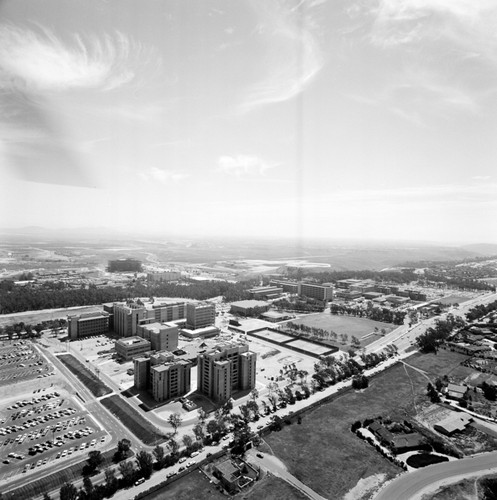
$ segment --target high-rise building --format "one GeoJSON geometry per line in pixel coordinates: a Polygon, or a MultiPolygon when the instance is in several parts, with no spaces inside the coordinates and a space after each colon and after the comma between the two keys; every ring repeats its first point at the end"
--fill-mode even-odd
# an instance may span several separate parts
{"type": "Polygon", "coordinates": [[[333,290],[332,286],[326,285],[314,284],[301,282],[299,286],[299,295],[318,300],[323,301],[333,300],[333,290]]]}
{"type": "Polygon", "coordinates": [[[209,326],[214,325],[216,312],[215,309],[215,304],[207,302],[201,303],[188,303],[186,307],[186,312],[187,328],[195,330],[196,329],[203,328],[209,326]]]}
{"type": "Polygon", "coordinates": [[[68,337],[72,340],[88,336],[106,334],[109,330],[109,314],[103,311],[102,312],[86,313],[78,315],[68,316],[68,337]]]}
{"type": "Polygon", "coordinates": [[[129,302],[125,304],[119,303],[114,304],[114,331],[121,337],[137,336],[137,328],[139,321],[146,318],[146,310],[143,305],[133,302],[129,302]]]}
{"type": "Polygon", "coordinates": [[[181,396],[187,393],[191,390],[191,372],[192,362],[182,359],[177,359],[171,352],[161,352],[146,358],[134,358],[134,384],[136,388],[149,390],[156,401],[165,401],[172,398],[181,396]]]}
{"type": "Polygon", "coordinates": [[[198,355],[197,378],[198,390],[210,398],[216,401],[226,401],[231,398],[233,393],[240,390],[249,390],[255,387],[256,364],[257,354],[248,350],[248,345],[240,343],[226,343],[217,345],[214,349],[198,355]]]}
{"type": "Polygon", "coordinates": [[[181,302],[169,303],[145,304],[140,301],[129,301],[126,303],[113,303],[113,320],[114,330],[120,337],[136,336],[138,331],[138,325],[146,323],[152,323],[157,322],[162,323],[185,318],[185,303],[181,302]]]}
{"type": "Polygon", "coordinates": [[[171,352],[177,350],[178,346],[178,326],[174,323],[163,323],[156,322],[152,323],[138,325],[137,332],[140,337],[150,341],[152,349],[156,351],[169,351],[171,352]]]}

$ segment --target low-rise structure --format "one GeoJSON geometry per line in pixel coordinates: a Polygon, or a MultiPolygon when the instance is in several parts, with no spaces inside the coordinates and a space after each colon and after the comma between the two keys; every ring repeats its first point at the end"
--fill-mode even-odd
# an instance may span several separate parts
{"type": "Polygon", "coordinates": [[[107,333],[109,330],[109,314],[104,311],[99,312],[87,313],[76,315],[68,316],[68,335],[69,339],[73,340],[84,337],[95,335],[99,335],[107,333]]]}
{"type": "Polygon", "coordinates": [[[136,357],[141,355],[147,352],[151,351],[151,344],[149,341],[137,336],[123,338],[115,341],[115,347],[116,355],[121,359],[125,361],[129,361],[136,357]]]}
{"type": "Polygon", "coordinates": [[[460,432],[464,431],[469,424],[473,421],[473,418],[469,415],[465,413],[453,413],[453,414],[434,425],[434,429],[439,432],[448,436],[455,434],[456,432],[460,432]]]}

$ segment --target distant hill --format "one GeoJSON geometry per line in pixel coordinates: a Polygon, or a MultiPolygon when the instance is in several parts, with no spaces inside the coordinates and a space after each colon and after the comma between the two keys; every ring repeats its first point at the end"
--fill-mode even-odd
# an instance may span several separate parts
{"type": "Polygon", "coordinates": [[[490,256],[497,255],[497,244],[487,244],[484,243],[480,244],[475,244],[465,245],[460,248],[476,254],[482,256],[490,256]]]}

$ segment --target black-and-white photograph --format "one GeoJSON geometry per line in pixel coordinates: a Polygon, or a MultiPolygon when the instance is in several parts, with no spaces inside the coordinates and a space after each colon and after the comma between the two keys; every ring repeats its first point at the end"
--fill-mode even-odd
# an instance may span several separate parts
{"type": "Polygon", "coordinates": [[[497,2],[493,0],[0,0],[0,499],[33,500],[430,500],[497,499],[497,140],[497,2]]]}

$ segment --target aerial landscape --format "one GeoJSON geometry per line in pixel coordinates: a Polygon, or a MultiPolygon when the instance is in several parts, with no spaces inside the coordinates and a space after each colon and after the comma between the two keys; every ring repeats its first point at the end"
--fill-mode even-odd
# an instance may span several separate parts
{"type": "Polygon", "coordinates": [[[0,3],[0,476],[0,499],[33,500],[222,500],[491,500],[497,498],[497,217],[495,80],[497,76],[497,4],[491,1],[443,0],[5,0],[0,3]]]}

